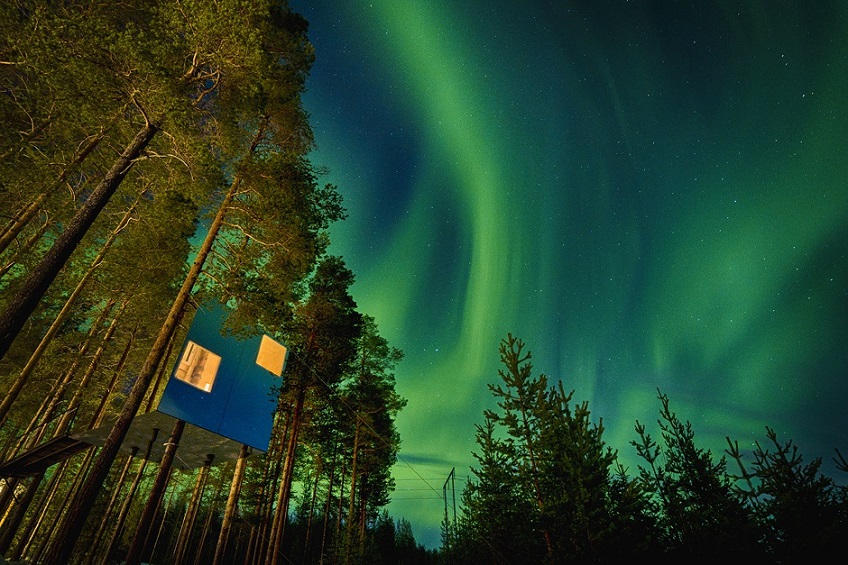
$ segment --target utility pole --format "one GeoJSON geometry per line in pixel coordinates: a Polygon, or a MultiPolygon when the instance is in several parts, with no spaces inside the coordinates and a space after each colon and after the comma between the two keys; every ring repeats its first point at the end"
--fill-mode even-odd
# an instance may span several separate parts
{"type": "Polygon", "coordinates": [[[455,491],[455,466],[450,472],[443,486],[443,495],[445,516],[446,542],[450,545],[452,538],[457,526],[455,491]],[[452,504],[452,509],[453,521],[451,525],[448,509],[448,490],[450,484],[452,504]]]}

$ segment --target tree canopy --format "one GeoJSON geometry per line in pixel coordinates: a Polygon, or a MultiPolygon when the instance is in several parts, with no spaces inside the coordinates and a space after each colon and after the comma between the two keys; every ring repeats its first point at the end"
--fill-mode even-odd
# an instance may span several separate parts
{"type": "MultiPolygon", "coordinates": [[[[226,331],[241,338],[263,333],[287,344],[292,357],[279,397],[275,438],[267,453],[239,461],[235,468],[197,470],[191,515],[200,522],[202,488],[210,474],[223,489],[226,470],[233,474],[222,537],[238,539],[252,526],[252,553],[275,562],[299,543],[290,508],[293,483],[310,474],[327,495],[324,513],[321,551],[340,551],[345,542],[332,523],[345,518],[347,507],[330,501],[353,500],[362,539],[368,538],[392,487],[389,469],[400,443],[392,422],[403,404],[388,373],[401,354],[380,340],[375,323],[368,324],[369,346],[361,338],[364,317],[347,291],[354,278],[341,259],[327,255],[330,224],[346,218],[341,196],[311,164],[312,131],[300,98],[314,58],[306,20],[281,1],[50,2],[36,0],[0,6],[0,118],[4,127],[0,142],[0,383],[7,391],[0,412],[4,462],[51,438],[113,422],[103,447],[72,458],[36,476],[7,478],[0,489],[4,512],[0,529],[0,551],[56,564],[79,560],[80,548],[88,544],[87,560],[108,560],[122,554],[132,563],[154,551],[138,536],[127,551],[132,524],[155,528],[155,507],[139,522],[138,505],[151,488],[145,462],[119,455],[119,448],[135,415],[155,407],[197,303],[224,302],[232,312],[226,331]],[[345,398],[348,408],[336,412],[334,426],[351,430],[368,417],[368,456],[359,456],[359,472],[349,475],[355,433],[335,434],[333,456],[343,470],[316,467],[318,459],[304,455],[317,440],[318,415],[345,398]],[[237,520],[236,506],[257,521],[237,520]],[[368,371],[356,366],[356,358],[367,359],[368,371]]],[[[209,499],[204,533],[214,528],[224,504],[209,499]]],[[[185,555],[194,524],[186,523],[176,542],[175,555],[185,555]]],[[[216,561],[241,548],[225,539],[214,548],[216,561]]]]}

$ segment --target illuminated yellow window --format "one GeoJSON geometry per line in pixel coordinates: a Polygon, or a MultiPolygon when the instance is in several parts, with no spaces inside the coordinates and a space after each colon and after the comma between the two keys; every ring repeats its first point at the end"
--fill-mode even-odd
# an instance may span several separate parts
{"type": "Polygon", "coordinates": [[[175,377],[180,380],[207,392],[211,392],[221,361],[221,357],[214,353],[193,342],[189,341],[175,372],[175,377]]]}
{"type": "Polygon", "coordinates": [[[264,368],[269,371],[274,375],[281,376],[286,356],[286,347],[266,335],[263,335],[261,341],[256,361],[256,364],[264,368]]]}

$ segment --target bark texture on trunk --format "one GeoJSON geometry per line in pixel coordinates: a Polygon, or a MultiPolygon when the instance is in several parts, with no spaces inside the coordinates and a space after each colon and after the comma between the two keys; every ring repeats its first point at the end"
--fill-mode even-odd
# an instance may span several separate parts
{"type": "Polygon", "coordinates": [[[123,408],[105,441],[98,458],[88,478],[72,502],[61,528],[54,540],[47,558],[51,564],[64,565],[70,560],[75,545],[104,481],[134,418],[153,380],[157,368],[171,340],[191,295],[191,291],[200,274],[222,225],[228,208],[238,190],[239,181],[236,177],[227,193],[214,219],[177,296],[125,401],[123,408]]]}
{"type": "Polygon", "coordinates": [[[141,565],[142,557],[158,509],[162,502],[170,475],[174,457],[185,426],[185,421],[177,419],[164,451],[156,478],[150,492],[149,497],[137,526],[133,540],[125,561],[126,565],[141,565]]]}
{"type": "Polygon", "coordinates": [[[56,334],[64,322],[68,317],[91,277],[102,262],[108,251],[116,240],[119,233],[127,226],[135,209],[135,202],[126,213],[101,247],[97,255],[70,295],[66,300],[62,308],[22,370],[0,404],[0,427],[4,423],[8,415],[9,410],[16,399],[56,334]]]}
{"type": "Polygon", "coordinates": [[[85,203],[68,223],[65,229],[50,249],[25,279],[0,316],[0,360],[4,357],[26,321],[33,312],[41,299],[95,220],[117,189],[131,168],[134,160],[138,158],[158,131],[157,127],[150,123],[146,123],[97,185],[85,203]]]}
{"type": "Polygon", "coordinates": [[[235,514],[239,497],[248,455],[248,446],[243,444],[241,448],[234,472],[219,535],[213,560],[213,565],[219,565],[223,563],[226,547],[233,518],[235,514]]]}

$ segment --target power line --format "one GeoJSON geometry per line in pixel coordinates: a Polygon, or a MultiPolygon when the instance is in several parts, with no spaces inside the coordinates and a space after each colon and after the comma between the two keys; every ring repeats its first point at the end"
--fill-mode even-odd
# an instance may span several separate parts
{"type": "MultiPolygon", "coordinates": [[[[348,409],[353,416],[357,416],[356,410],[347,403],[343,396],[326,382],[314,369],[310,364],[306,363],[302,357],[295,351],[290,349],[291,354],[295,356],[301,364],[323,384],[331,394],[335,395],[344,407],[348,409]]],[[[397,459],[410,469],[425,485],[441,499],[439,491],[431,484],[407,461],[398,453],[396,455],[397,459]]],[[[388,447],[393,447],[391,442],[387,440],[369,424],[361,419],[362,424],[371,431],[371,433],[388,447]]]]}

